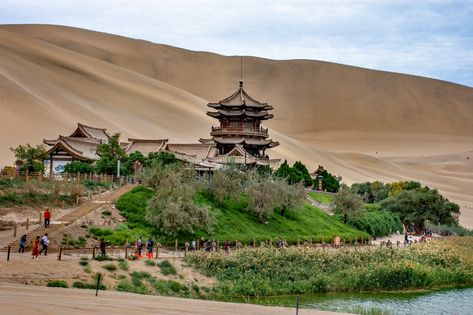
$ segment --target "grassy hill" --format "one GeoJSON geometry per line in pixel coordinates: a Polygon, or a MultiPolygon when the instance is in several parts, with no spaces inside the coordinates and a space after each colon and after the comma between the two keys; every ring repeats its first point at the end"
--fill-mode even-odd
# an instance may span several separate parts
{"type": "MultiPolygon", "coordinates": [[[[207,205],[216,221],[210,234],[199,230],[195,235],[181,234],[177,238],[181,244],[194,238],[202,237],[215,239],[222,243],[228,240],[233,241],[237,240],[245,244],[252,244],[254,238],[257,243],[264,240],[267,244],[271,239],[274,243],[280,237],[286,239],[288,243],[293,244],[306,240],[315,242],[330,241],[337,235],[347,240],[367,238],[368,234],[357,230],[344,224],[337,219],[328,215],[319,209],[308,204],[299,209],[293,209],[287,212],[284,218],[276,211],[266,224],[261,224],[258,219],[246,211],[247,197],[242,195],[238,203],[227,202],[223,208],[213,202],[211,198],[205,194],[201,193],[196,198],[196,203],[207,205]]],[[[173,244],[174,239],[165,236],[150,225],[145,221],[146,203],[152,196],[152,191],[140,185],[123,196],[115,203],[121,214],[128,218],[128,222],[113,229],[91,228],[91,232],[98,237],[103,237],[113,244],[123,244],[127,239],[131,241],[140,236],[147,237],[153,236],[163,244],[173,244]]]]}

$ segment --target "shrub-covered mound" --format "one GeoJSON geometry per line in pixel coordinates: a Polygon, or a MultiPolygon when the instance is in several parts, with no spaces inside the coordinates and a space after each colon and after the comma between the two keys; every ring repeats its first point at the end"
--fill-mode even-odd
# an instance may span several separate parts
{"type": "Polygon", "coordinates": [[[209,276],[216,276],[218,281],[214,291],[217,297],[294,294],[333,291],[361,291],[400,290],[467,285],[473,285],[473,237],[434,240],[428,243],[416,244],[404,249],[386,248],[357,251],[349,250],[307,250],[299,248],[293,248],[280,250],[263,248],[255,250],[245,249],[232,254],[216,253],[209,255],[199,253],[186,258],[190,264],[209,276]]]}

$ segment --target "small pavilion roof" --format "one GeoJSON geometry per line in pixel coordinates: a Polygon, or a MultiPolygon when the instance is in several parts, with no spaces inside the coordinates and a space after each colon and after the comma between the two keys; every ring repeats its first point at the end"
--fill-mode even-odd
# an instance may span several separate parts
{"type": "Polygon", "coordinates": [[[98,128],[85,125],[81,123],[78,123],[78,125],[76,129],[69,137],[73,137],[94,138],[107,142],[109,138],[109,136],[106,132],[106,128],[98,128]]]}
{"type": "Polygon", "coordinates": [[[280,144],[269,139],[245,138],[246,137],[214,137],[214,141],[218,143],[225,144],[237,144],[258,145],[262,145],[271,147],[271,148],[276,146],[280,144]]]}
{"type": "Polygon", "coordinates": [[[266,103],[262,103],[249,96],[243,88],[243,81],[240,81],[239,87],[237,91],[230,96],[216,103],[209,103],[208,106],[213,108],[234,107],[239,107],[243,106],[269,110],[274,108],[266,103]]]}

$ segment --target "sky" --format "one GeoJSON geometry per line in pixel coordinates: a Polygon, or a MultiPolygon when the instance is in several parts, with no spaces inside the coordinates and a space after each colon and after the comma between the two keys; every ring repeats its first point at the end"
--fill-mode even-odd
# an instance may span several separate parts
{"type": "Polygon", "coordinates": [[[106,32],[199,51],[209,51],[227,55],[248,55],[274,59],[310,59],[327,61],[374,69],[419,75],[453,82],[473,87],[473,0],[462,1],[436,0],[361,0],[357,1],[341,0],[314,1],[302,0],[285,1],[271,0],[169,0],[165,1],[141,0],[55,0],[0,0],[0,24],[58,24],[106,32]]]}

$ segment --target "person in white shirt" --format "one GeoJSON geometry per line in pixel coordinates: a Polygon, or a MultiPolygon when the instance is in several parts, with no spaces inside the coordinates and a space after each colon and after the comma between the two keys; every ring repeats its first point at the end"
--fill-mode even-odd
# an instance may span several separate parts
{"type": "Polygon", "coordinates": [[[49,244],[48,233],[45,233],[41,239],[40,242],[40,244],[42,247],[39,253],[40,256],[43,251],[44,251],[44,254],[46,257],[49,244]]]}

